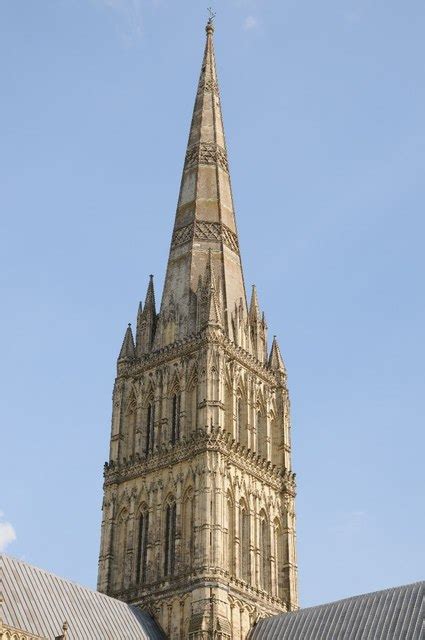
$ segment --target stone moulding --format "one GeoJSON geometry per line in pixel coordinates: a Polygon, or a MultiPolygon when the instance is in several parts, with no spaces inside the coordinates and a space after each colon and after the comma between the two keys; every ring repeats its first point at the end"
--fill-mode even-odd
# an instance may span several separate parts
{"type": "Polygon", "coordinates": [[[214,329],[208,328],[200,332],[189,336],[148,354],[124,363],[120,364],[118,377],[135,377],[177,358],[188,356],[205,346],[216,345],[223,347],[226,353],[231,359],[235,359],[251,373],[260,377],[262,381],[269,384],[272,388],[286,386],[281,384],[278,376],[262,363],[244,349],[238,346],[228,338],[221,329],[214,329]]]}
{"type": "Polygon", "coordinates": [[[199,428],[188,437],[184,437],[175,445],[164,445],[155,452],[146,457],[137,457],[124,463],[105,463],[104,471],[105,487],[126,480],[131,480],[160,469],[192,458],[206,451],[216,451],[227,457],[234,466],[254,477],[261,482],[265,481],[273,488],[294,497],[296,492],[295,474],[291,471],[280,468],[233,440],[230,434],[219,428],[205,429],[199,428]]]}

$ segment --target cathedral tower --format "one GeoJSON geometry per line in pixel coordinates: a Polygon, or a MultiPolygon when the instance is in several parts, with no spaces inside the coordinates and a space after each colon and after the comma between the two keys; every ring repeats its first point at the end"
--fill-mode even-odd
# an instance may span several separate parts
{"type": "Polygon", "coordinates": [[[109,462],[105,464],[103,513],[98,583],[98,590],[150,610],[170,640],[243,639],[256,618],[297,608],[297,587],[295,550],[294,475],[291,468],[289,401],[284,363],[275,337],[268,351],[266,322],[253,287],[249,306],[246,297],[232,195],[213,45],[213,25],[210,19],[206,28],[206,44],[190,130],[161,304],[157,315],[152,275],[144,304],[139,306],[135,339],[129,325],[119,355],[113,397],[113,412],[109,462]]]}

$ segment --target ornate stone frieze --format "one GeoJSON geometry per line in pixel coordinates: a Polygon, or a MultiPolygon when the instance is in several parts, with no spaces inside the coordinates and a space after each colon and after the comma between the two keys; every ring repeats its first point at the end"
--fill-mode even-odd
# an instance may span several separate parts
{"type": "Polygon", "coordinates": [[[199,86],[198,91],[198,93],[207,92],[211,92],[218,96],[219,96],[219,88],[218,84],[214,79],[210,78],[206,78],[199,86]]]}
{"type": "Polygon", "coordinates": [[[266,482],[273,488],[279,491],[285,491],[291,496],[295,496],[295,473],[276,466],[232,439],[231,435],[220,428],[214,428],[210,430],[199,428],[188,437],[183,437],[177,445],[165,444],[157,448],[156,452],[146,457],[137,456],[122,463],[106,463],[104,468],[105,486],[114,483],[139,477],[147,473],[194,458],[197,454],[207,450],[214,450],[229,456],[229,461],[261,482],[266,482]]]}
{"type": "Polygon", "coordinates": [[[229,172],[227,156],[226,150],[215,143],[211,142],[202,142],[189,148],[186,154],[185,161],[185,169],[190,169],[198,164],[217,165],[222,169],[228,173],[229,172]]]}
{"type": "Polygon", "coordinates": [[[198,220],[183,227],[175,230],[172,239],[172,248],[179,246],[193,239],[208,241],[215,240],[223,242],[227,246],[236,253],[239,253],[238,236],[222,223],[215,222],[201,221],[198,220]]]}

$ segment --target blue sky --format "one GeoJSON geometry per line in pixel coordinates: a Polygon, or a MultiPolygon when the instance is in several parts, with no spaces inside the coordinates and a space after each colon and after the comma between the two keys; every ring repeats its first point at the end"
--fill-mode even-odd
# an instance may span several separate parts
{"type": "MultiPolygon", "coordinates": [[[[298,480],[298,554],[301,602],[304,606],[424,578],[424,348],[425,54],[425,4],[420,0],[322,0],[217,0],[215,45],[246,283],[256,282],[271,334],[277,333],[288,369],[292,402],[294,465],[298,480]]],[[[7,552],[87,586],[96,585],[103,461],[107,458],[115,361],[127,322],[134,321],[138,300],[144,296],[149,273],[155,273],[157,298],[161,291],[186,142],[204,42],[205,7],[201,2],[160,0],[4,0],[0,4],[1,140],[0,155],[1,269],[2,313],[0,317],[2,413],[0,497],[0,543],[7,552]]]]}

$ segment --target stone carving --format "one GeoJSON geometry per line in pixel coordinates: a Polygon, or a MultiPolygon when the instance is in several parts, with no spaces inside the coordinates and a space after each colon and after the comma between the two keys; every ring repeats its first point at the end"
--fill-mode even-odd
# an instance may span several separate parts
{"type": "Polygon", "coordinates": [[[215,222],[197,221],[179,229],[175,230],[172,240],[172,249],[189,241],[193,238],[206,241],[215,240],[221,241],[233,251],[239,253],[238,239],[236,234],[223,224],[215,222]]]}
{"type": "Polygon", "coordinates": [[[214,79],[210,78],[206,78],[204,82],[200,84],[198,91],[199,93],[204,92],[211,92],[219,96],[219,88],[217,83],[214,79]]]}
{"type": "Polygon", "coordinates": [[[203,164],[212,165],[216,164],[221,167],[224,171],[229,172],[228,163],[226,150],[214,143],[210,142],[202,142],[188,149],[185,160],[185,169],[190,169],[198,164],[203,164]]]}

